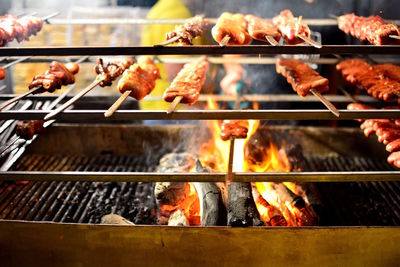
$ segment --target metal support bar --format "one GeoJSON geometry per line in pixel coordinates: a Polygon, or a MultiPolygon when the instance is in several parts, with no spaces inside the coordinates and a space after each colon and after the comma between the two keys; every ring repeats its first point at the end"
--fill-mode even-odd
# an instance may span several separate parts
{"type": "MultiPolygon", "coordinates": [[[[225,182],[226,173],[155,173],[133,172],[56,172],[9,171],[5,172],[0,172],[0,180],[10,180],[14,181],[18,180],[41,181],[95,181],[130,182],[225,182]]],[[[371,181],[400,181],[400,171],[373,171],[367,172],[359,171],[357,172],[284,172],[280,173],[276,172],[266,173],[232,173],[233,182],[348,182],[371,181]]]]}
{"type": "Polygon", "coordinates": [[[0,57],[21,56],[61,56],[94,55],[102,56],[109,55],[172,55],[207,55],[238,54],[253,54],[257,55],[268,54],[338,54],[342,55],[347,54],[352,54],[356,55],[363,54],[400,54],[400,46],[395,46],[387,45],[383,46],[363,45],[325,45],[318,49],[312,46],[280,46],[258,45],[231,46],[207,45],[198,45],[196,46],[142,46],[120,47],[90,46],[81,46],[67,47],[63,46],[57,47],[6,47],[0,49],[0,57]]]}
{"type": "MultiPolygon", "coordinates": [[[[317,98],[311,95],[304,97],[300,97],[296,94],[251,94],[245,94],[241,96],[241,101],[271,102],[320,102],[317,98]]],[[[215,101],[235,101],[237,97],[228,95],[201,94],[199,97],[198,102],[205,102],[208,98],[212,98],[215,101]]],[[[324,95],[325,98],[332,102],[341,103],[349,103],[348,97],[341,95],[324,95]]],[[[58,95],[31,95],[26,97],[24,99],[33,100],[43,101],[50,100],[54,100],[58,95]]],[[[91,101],[108,101],[111,99],[119,97],[117,96],[98,96],[90,95],[85,97],[85,99],[89,99],[91,101]]],[[[366,95],[357,96],[357,100],[366,103],[381,103],[376,99],[366,95]]],[[[144,100],[149,101],[158,101],[163,100],[162,96],[157,96],[149,95],[144,98],[144,100]]],[[[0,101],[5,101],[11,99],[17,95],[11,94],[0,95],[0,101]]],[[[66,101],[72,97],[65,97],[66,101]]],[[[133,97],[130,101],[137,101],[133,97]]],[[[268,89],[263,90],[268,92],[268,89]]]]}
{"type": "MultiPolygon", "coordinates": [[[[340,110],[341,116],[339,117],[334,116],[330,111],[324,110],[188,110],[176,111],[169,114],[165,111],[126,110],[119,110],[114,113],[113,117],[109,118],[104,118],[104,112],[107,110],[68,110],[56,115],[59,122],[63,121],[76,122],[124,121],[131,120],[218,120],[231,119],[246,120],[250,119],[265,120],[344,120],[367,119],[382,119],[386,118],[393,119],[400,119],[400,110],[361,110],[357,111],[351,110],[340,110]]],[[[8,110],[0,112],[0,120],[14,119],[15,120],[34,120],[43,119],[50,111],[34,110],[20,111],[8,110]]]]}

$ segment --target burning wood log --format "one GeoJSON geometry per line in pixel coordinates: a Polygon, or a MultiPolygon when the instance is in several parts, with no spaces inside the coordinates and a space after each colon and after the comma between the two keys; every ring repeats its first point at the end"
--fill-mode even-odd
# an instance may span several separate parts
{"type": "Polygon", "coordinates": [[[179,210],[174,211],[170,216],[168,220],[168,225],[171,226],[189,226],[189,222],[185,215],[183,211],[179,209],[179,210]]]}
{"type": "Polygon", "coordinates": [[[101,219],[101,224],[126,225],[135,225],[135,224],[121,216],[116,214],[106,214],[108,215],[104,215],[101,219]]]}
{"type": "Polygon", "coordinates": [[[291,191],[282,183],[272,183],[272,188],[275,189],[282,203],[289,204],[290,206],[291,212],[295,214],[296,219],[296,223],[301,226],[315,225],[315,217],[313,213],[302,197],[295,194],[291,191]]]}
{"type": "Polygon", "coordinates": [[[233,182],[228,185],[228,226],[259,226],[263,225],[259,214],[252,196],[252,191],[250,183],[233,182]]]}
{"type": "Polygon", "coordinates": [[[287,226],[287,223],[283,215],[279,209],[269,204],[260,194],[257,189],[255,185],[252,185],[252,194],[259,212],[262,220],[265,223],[270,226],[287,226]]]}
{"type": "MultiPolygon", "coordinates": [[[[226,209],[223,203],[222,196],[221,192],[218,186],[214,183],[205,183],[194,183],[200,200],[201,222],[201,226],[209,226],[226,225],[226,220],[227,216],[226,209]]],[[[196,172],[209,172],[209,170],[203,167],[198,159],[196,162],[196,172]]]]}

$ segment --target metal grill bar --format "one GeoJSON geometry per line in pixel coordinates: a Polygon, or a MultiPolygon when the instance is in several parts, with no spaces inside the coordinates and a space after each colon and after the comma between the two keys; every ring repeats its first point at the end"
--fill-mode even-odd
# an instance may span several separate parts
{"type": "MultiPolygon", "coordinates": [[[[382,119],[386,118],[395,119],[400,119],[400,110],[362,110],[358,111],[350,110],[340,110],[340,117],[337,117],[327,110],[201,110],[191,111],[193,110],[177,111],[169,114],[165,111],[124,110],[117,110],[112,117],[108,118],[103,117],[105,110],[67,110],[57,115],[57,121],[82,122],[94,121],[98,122],[105,121],[147,120],[214,120],[235,119],[246,120],[250,119],[265,120],[344,120],[367,119],[382,119]]],[[[36,120],[43,119],[49,112],[40,110],[18,111],[7,111],[0,112],[0,120],[14,119],[17,120],[36,120]]]]}
{"type": "MultiPolygon", "coordinates": [[[[9,180],[14,181],[24,180],[35,181],[75,181],[128,182],[221,182],[225,181],[226,173],[164,173],[120,172],[95,172],[91,171],[87,172],[57,172],[37,171],[33,172],[19,171],[10,171],[8,172],[0,172],[0,179],[5,181],[9,180]]],[[[400,171],[338,171],[336,172],[326,171],[314,172],[265,173],[233,173],[233,180],[236,182],[326,182],[340,182],[363,181],[400,181],[400,171]]]]}
{"type": "MultiPolygon", "coordinates": [[[[312,95],[304,97],[300,97],[294,94],[285,94],[263,95],[256,94],[248,95],[250,94],[245,94],[241,96],[241,101],[271,102],[287,101],[290,102],[319,102],[321,101],[312,95]]],[[[199,96],[198,102],[205,102],[208,98],[212,98],[215,101],[236,101],[236,97],[227,95],[203,94],[199,96]]],[[[343,95],[325,95],[324,97],[328,100],[332,102],[343,103],[349,103],[348,97],[343,95]]],[[[48,95],[36,95],[27,97],[24,99],[42,101],[50,100],[54,100],[56,96],[48,95]]],[[[361,102],[370,103],[380,103],[376,99],[365,95],[357,96],[356,95],[356,99],[361,102]]],[[[85,100],[94,101],[108,101],[113,97],[107,96],[85,96],[85,100]]],[[[162,96],[148,96],[143,100],[150,101],[158,101],[162,100],[162,96]]],[[[0,101],[6,101],[16,96],[14,95],[8,95],[0,95],[0,101]]],[[[65,97],[64,100],[68,100],[72,97],[65,97]]],[[[131,101],[136,101],[135,99],[131,99],[131,101]]]]}
{"type": "Polygon", "coordinates": [[[95,55],[99,56],[136,55],[212,55],[235,54],[249,54],[247,55],[272,54],[276,55],[281,54],[337,54],[341,55],[350,54],[354,55],[365,54],[399,54],[400,50],[400,46],[393,46],[387,45],[383,46],[363,45],[324,45],[319,49],[312,46],[279,46],[257,45],[233,46],[228,46],[222,47],[218,45],[202,45],[200,46],[151,46],[129,47],[106,47],[96,46],[66,47],[62,46],[58,47],[26,47],[18,48],[8,47],[0,49],[0,56],[6,57],[15,56],[84,56],[86,55],[91,56],[95,55]]]}

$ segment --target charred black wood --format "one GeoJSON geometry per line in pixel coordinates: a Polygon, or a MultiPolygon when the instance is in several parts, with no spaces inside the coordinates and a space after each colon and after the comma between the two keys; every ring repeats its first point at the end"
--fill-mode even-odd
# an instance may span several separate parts
{"type": "Polygon", "coordinates": [[[264,224],[260,219],[260,217],[254,201],[252,195],[252,189],[250,183],[244,183],[234,182],[228,185],[228,215],[227,217],[229,226],[260,226],[264,224]]]}
{"type": "MultiPolygon", "coordinates": [[[[208,226],[227,225],[227,212],[225,207],[223,203],[221,192],[218,186],[214,183],[207,183],[203,182],[199,183],[194,183],[199,197],[200,202],[201,218],[201,226],[208,226]]],[[[209,172],[209,170],[203,167],[198,159],[196,162],[196,172],[209,172]]]]}

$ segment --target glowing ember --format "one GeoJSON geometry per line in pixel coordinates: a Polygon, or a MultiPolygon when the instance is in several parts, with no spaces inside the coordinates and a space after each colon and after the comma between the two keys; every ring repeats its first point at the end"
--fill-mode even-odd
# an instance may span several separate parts
{"type": "Polygon", "coordinates": [[[185,197],[183,197],[180,203],[174,206],[172,205],[160,205],[160,208],[164,211],[162,212],[167,212],[171,213],[177,210],[183,211],[185,216],[187,219],[190,225],[200,225],[201,223],[200,205],[199,198],[197,192],[193,183],[186,183],[185,193],[185,197]]]}

